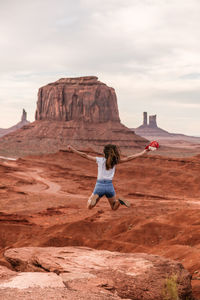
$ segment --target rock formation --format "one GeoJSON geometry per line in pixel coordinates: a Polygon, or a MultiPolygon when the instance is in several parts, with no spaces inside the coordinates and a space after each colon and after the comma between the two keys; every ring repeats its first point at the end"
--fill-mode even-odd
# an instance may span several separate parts
{"type": "Polygon", "coordinates": [[[157,126],[156,115],[153,115],[149,116],[149,127],[154,128],[154,127],[157,128],[157,126]]]}
{"type": "Polygon", "coordinates": [[[197,146],[200,146],[200,138],[191,136],[189,136],[182,134],[171,133],[157,126],[157,119],[156,121],[157,116],[155,115],[150,115],[149,118],[149,123],[148,125],[147,118],[147,112],[143,112],[143,123],[142,125],[138,127],[133,129],[134,132],[139,135],[143,137],[152,140],[150,139],[155,139],[159,140],[162,144],[166,144],[167,146],[167,141],[169,141],[169,145],[170,145],[170,141],[179,141],[178,143],[181,145],[180,141],[182,141],[190,143],[197,143],[197,146]]]}
{"type": "Polygon", "coordinates": [[[21,122],[27,122],[27,112],[23,109],[22,113],[21,122]]]}
{"type": "Polygon", "coordinates": [[[91,76],[92,77],[68,78],[61,79],[39,89],[36,113],[35,115],[36,121],[24,127],[20,130],[1,139],[0,150],[0,155],[19,156],[30,154],[36,154],[50,152],[55,152],[61,149],[66,149],[67,145],[70,144],[82,149],[89,147],[96,151],[102,151],[102,147],[107,143],[114,143],[120,146],[124,153],[130,153],[135,148],[141,149],[147,144],[147,140],[137,135],[131,130],[120,123],[117,101],[116,95],[114,89],[99,81],[97,77],[91,76]]]}
{"type": "Polygon", "coordinates": [[[157,126],[157,119],[156,121],[157,116],[155,115],[150,115],[149,118],[149,124],[147,121],[147,112],[143,112],[143,123],[142,125],[138,127],[133,129],[133,131],[137,134],[141,136],[149,139],[153,139],[157,138],[158,140],[158,137],[163,136],[167,137],[170,136],[170,133],[162,129],[157,126]]]}
{"type": "Polygon", "coordinates": [[[143,125],[146,126],[147,126],[147,112],[143,112],[143,125]]]}
{"type": "Polygon", "coordinates": [[[147,117],[147,112],[143,112],[143,124],[134,130],[146,129],[149,128],[147,129],[154,128],[158,128],[157,123],[157,116],[155,115],[150,115],[149,118],[149,123],[148,125],[147,119],[148,115],[147,117]]]}
{"type": "Polygon", "coordinates": [[[18,129],[22,128],[23,126],[28,124],[30,123],[27,119],[27,113],[23,108],[22,114],[21,121],[15,125],[9,128],[5,129],[0,129],[0,137],[1,137],[8,134],[9,133],[10,133],[17,130],[18,129]]]}
{"type": "MultiPolygon", "coordinates": [[[[17,288],[21,290],[34,287],[41,288],[49,288],[54,287],[54,293],[60,292],[58,288],[63,288],[66,292],[65,296],[67,300],[71,290],[77,291],[75,296],[69,299],[96,299],[95,294],[100,296],[98,299],[119,299],[124,298],[142,300],[151,300],[171,299],[172,293],[167,283],[170,279],[176,286],[175,292],[178,300],[185,299],[192,300],[191,279],[189,272],[185,270],[181,264],[174,261],[157,256],[145,254],[117,253],[119,252],[100,251],[82,247],[50,247],[40,248],[29,247],[27,248],[17,248],[7,250],[4,255],[18,273],[12,274],[8,271],[7,280],[0,280],[0,289],[7,288],[13,289],[17,288]],[[83,297],[79,298],[87,290],[87,298],[83,297]]],[[[4,268],[2,273],[6,273],[4,268]]]]}
{"type": "Polygon", "coordinates": [[[35,119],[38,120],[70,121],[72,120],[77,121],[84,121],[94,123],[100,123],[109,121],[120,122],[116,96],[114,89],[99,81],[97,77],[91,76],[92,77],[68,78],[64,78],[40,88],[38,94],[38,99],[35,119]]]}

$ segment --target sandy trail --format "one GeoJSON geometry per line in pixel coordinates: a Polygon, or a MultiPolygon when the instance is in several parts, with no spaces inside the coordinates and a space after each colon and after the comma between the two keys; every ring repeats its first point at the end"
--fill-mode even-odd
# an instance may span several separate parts
{"type": "Polygon", "coordinates": [[[26,179],[31,180],[29,179],[36,181],[36,183],[30,184],[28,184],[18,189],[19,191],[37,194],[39,193],[52,194],[57,194],[66,196],[70,196],[72,198],[76,198],[87,199],[88,197],[81,194],[74,194],[66,192],[61,190],[61,185],[55,182],[45,178],[40,175],[40,174],[44,173],[44,169],[38,168],[31,171],[23,172],[15,172],[15,176],[16,176],[22,179],[26,179]]]}
{"type": "Polygon", "coordinates": [[[38,168],[31,171],[21,172],[17,171],[14,175],[22,179],[30,179],[37,182],[36,184],[32,184],[21,187],[20,190],[23,191],[33,193],[47,193],[54,194],[58,193],[61,189],[61,186],[58,184],[42,177],[42,176],[39,175],[43,172],[43,170],[38,168]]]}

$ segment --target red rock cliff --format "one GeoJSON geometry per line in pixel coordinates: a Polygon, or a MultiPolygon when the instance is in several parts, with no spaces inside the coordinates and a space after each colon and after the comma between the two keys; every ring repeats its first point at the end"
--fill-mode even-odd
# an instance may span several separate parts
{"type": "Polygon", "coordinates": [[[35,120],[46,120],[69,121],[73,120],[78,121],[83,121],[95,123],[100,123],[110,121],[115,121],[120,122],[116,95],[114,89],[99,81],[97,77],[93,76],[87,76],[89,77],[69,78],[64,78],[40,88],[38,94],[37,108],[35,116],[35,120]]]}

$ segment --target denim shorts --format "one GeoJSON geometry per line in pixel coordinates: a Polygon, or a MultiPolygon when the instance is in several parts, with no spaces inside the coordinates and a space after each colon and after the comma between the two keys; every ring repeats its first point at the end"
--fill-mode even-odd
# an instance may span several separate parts
{"type": "Polygon", "coordinates": [[[104,194],[107,198],[111,198],[115,196],[115,192],[112,182],[112,180],[97,180],[93,193],[93,194],[97,194],[100,198],[104,196],[104,194]]]}

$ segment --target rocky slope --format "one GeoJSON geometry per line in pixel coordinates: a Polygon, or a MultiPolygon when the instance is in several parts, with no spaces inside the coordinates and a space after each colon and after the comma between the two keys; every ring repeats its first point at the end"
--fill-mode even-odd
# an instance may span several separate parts
{"type": "Polygon", "coordinates": [[[143,148],[149,142],[141,137],[136,135],[126,127],[118,122],[95,123],[97,124],[72,121],[65,122],[61,121],[36,121],[26,126],[21,129],[10,134],[1,139],[0,148],[0,155],[17,157],[32,154],[37,154],[57,152],[61,149],[66,149],[68,144],[71,144],[80,149],[86,149],[89,147],[99,152],[103,152],[103,146],[108,143],[114,143],[121,147],[122,152],[127,153],[133,151],[134,148],[139,149],[143,148]]]}

